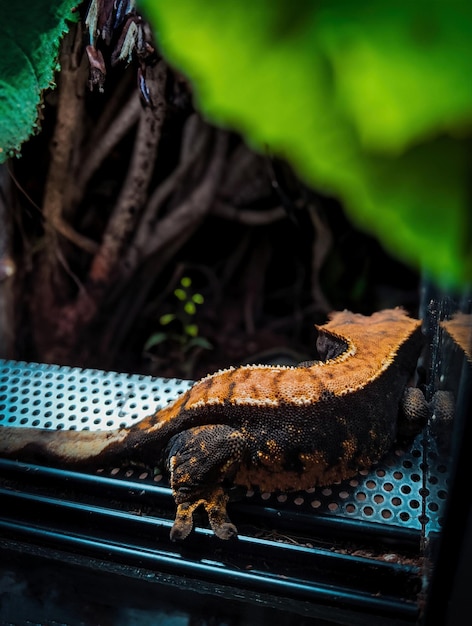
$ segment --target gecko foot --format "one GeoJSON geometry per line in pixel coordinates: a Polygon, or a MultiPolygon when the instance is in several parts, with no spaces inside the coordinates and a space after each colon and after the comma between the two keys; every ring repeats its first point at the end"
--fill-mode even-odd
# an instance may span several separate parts
{"type": "Polygon", "coordinates": [[[170,481],[177,508],[176,518],[171,533],[171,540],[181,540],[187,538],[193,527],[193,515],[198,507],[203,506],[207,514],[212,530],[218,538],[227,540],[237,535],[237,529],[231,522],[226,511],[228,496],[222,483],[230,484],[232,476],[240,463],[245,451],[245,440],[241,432],[226,425],[214,424],[192,428],[177,434],[169,442],[167,449],[167,467],[170,473],[170,481]]]}
{"type": "Polygon", "coordinates": [[[193,514],[198,507],[203,506],[207,513],[211,528],[217,537],[223,540],[228,540],[237,536],[237,529],[228,516],[226,506],[228,499],[227,495],[222,487],[214,487],[206,493],[204,498],[199,498],[191,502],[188,501],[179,503],[177,507],[176,518],[170,533],[170,537],[172,541],[180,541],[185,539],[190,533],[193,527],[193,514]]]}

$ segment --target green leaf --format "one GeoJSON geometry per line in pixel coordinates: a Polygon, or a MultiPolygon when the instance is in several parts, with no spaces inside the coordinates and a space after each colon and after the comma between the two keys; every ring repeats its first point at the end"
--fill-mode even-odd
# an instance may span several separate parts
{"type": "Polygon", "coordinates": [[[195,347],[198,347],[204,349],[209,350],[213,349],[213,345],[206,339],[202,337],[196,337],[191,338],[186,345],[186,351],[187,351],[195,347]]]}
{"type": "Polygon", "coordinates": [[[185,302],[184,307],[184,311],[189,315],[194,315],[196,312],[196,307],[193,301],[189,300],[190,301],[185,302]]]}
{"type": "Polygon", "coordinates": [[[198,326],[195,324],[189,324],[184,326],[184,330],[187,335],[191,337],[196,337],[198,334],[198,326]]]}
{"type": "Polygon", "coordinates": [[[159,318],[160,324],[165,326],[166,325],[170,324],[176,317],[176,315],[174,314],[168,313],[170,314],[164,314],[159,318]]]}
{"type": "Polygon", "coordinates": [[[183,277],[180,282],[182,286],[182,287],[187,288],[191,286],[192,282],[190,278],[188,277],[183,277]]]}
{"type": "Polygon", "coordinates": [[[153,347],[162,343],[168,339],[168,335],[166,333],[158,332],[153,334],[147,339],[142,350],[147,351],[149,350],[153,347]]]}
{"type": "Polygon", "coordinates": [[[18,153],[23,142],[37,129],[42,90],[53,86],[54,73],[57,68],[57,58],[60,39],[68,30],[67,21],[76,21],[76,15],[71,10],[81,2],[77,0],[26,0],[22,2],[10,2],[6,0],[0,0],[1,5],[0,42],[1,49],[0,60],[0,163],[4,162],[8,157],[18,153]]]}
{"type": "Polygon", "coordinates": [[[203,295],[196,293],[192,295],[192,299],[195,304],[203,304],[204,300],[204,299],[203,295]]]}
{"type": "Polygon", "coordinates": [[[187,294],[185,290],[183,289],[178,288],[174,290],[174,295],[181,301],[185,301],[187,298],[187,294]]]}
{"type": "Polygon", "coordinates": [[[356,0],[300,0],[256,0],[251,3],[238,3],[228,0],[212,3],[201,0],[176,0],[169,2],[140,1],[155,30],[160,47],[169,60],[192,80],[199,108],[214,122],[241,131],[254,148],[284,156],[311,186],[338,197],[357,224],[376,235],[390,251],[420,270],[426,270],[443,286],[460,286],[472,280],[472,233],[469,216],[470,140],[472,125],[472,3],[459,0],[356,0]]]}

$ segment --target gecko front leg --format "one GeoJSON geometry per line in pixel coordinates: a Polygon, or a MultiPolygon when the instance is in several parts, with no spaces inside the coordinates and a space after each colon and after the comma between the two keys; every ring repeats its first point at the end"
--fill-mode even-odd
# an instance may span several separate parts
{"type": "Polygon", "coordinates": [[[176,518],[170,534],[171,540],[184,540],[193,529],[193,514],[198,507],[203,506],[207,513],[212,530],[221,539],[229,539],[237,535],[237,529],[231,522],[226,511],[228,496],[223,483],[234,475],[245,455],[246,443],[241,432],[226,425],[217,424],[194,427],[176,435],[171,439],[166,449],[167,465],[174,497],[177,507],[176,518]]]}

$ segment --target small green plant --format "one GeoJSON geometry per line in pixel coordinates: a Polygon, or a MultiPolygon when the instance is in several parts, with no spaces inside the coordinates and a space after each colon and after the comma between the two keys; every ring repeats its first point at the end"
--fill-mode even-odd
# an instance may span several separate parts
{"type": "Polygon", "coordinates": [[[189,373],[192,369],[197,349],[211,350],[213,346],[207,339],[199,335],[199,329],[196,319],[197,307],[205,302],[202,294],[191,291],[192,281],[190,277],[184,276],[173,293],[176,299],[176,309],[174,313],[167,313],[160,316],[159,323],[163,329],[152,334],[147,340],[144,346],[144,351],[147,352],[158,345],[166,342],[172,345],[168,347],[173,351],[177,349],[187,364],[185,373],[189,373]]]}

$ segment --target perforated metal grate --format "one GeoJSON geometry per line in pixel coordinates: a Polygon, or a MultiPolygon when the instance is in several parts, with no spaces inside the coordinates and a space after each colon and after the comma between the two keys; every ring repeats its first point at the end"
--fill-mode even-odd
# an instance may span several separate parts
{"type": "Polygon", "coordinates": [[[164,406],[191,386],[192,382],[173,379],[153,378],[140,375],[121,374],[112,372],[27,363],[0,361],[0,423],[18,426],[30,426],[52,429],[103,430],[129,426],[156,410],[156,406],[164,406]]]}
{"type": "MultiPolygon", "coordinates": [[[[191,386],[192,382],[186,381],[31,363],[0,361],[0,425],[27,426],[54,429],[76,429],[103,430],[131,425],[171,401],[191,386]]],[[[447,467],[434,446],[434,442],[428,442],[426,449],[421,435],[416,438],[409,450],[395,450],[369,471],[360,472],[355,478],[326,488],[314,488],[303,492],[271,494],[248,491],[247,500],[282,510],[288,509],[312,515],[326,515],[372,522],[429,532],[440,530],[447,491],[447,467]]],[[[142,480],[161,481],[161,476],[152,477],[148,472],[134,468],[123,469],[110,470],[112,476],[142,480]]]]}
{"type": "MultiPolygon", "coordinates": [[[[436,453],[431,454],[428,477],[424,471],[422,436],[418,436],[409,450],[395,450],[368,471],[364,470],[352,479],[326,487],[310,489],[302,493],[292,494],[274,494],[264,493],[260,496],[264,502],[273,504],[279,507],[294,506],[299,510],[363,520],[414,529],[424,529],[427,533],[440,530],[443,519],[443,510],[447,495],[447,466],[439,460],[436,453]]],[[[248,496],[256,495],[249,491],[248,496]]]]}

